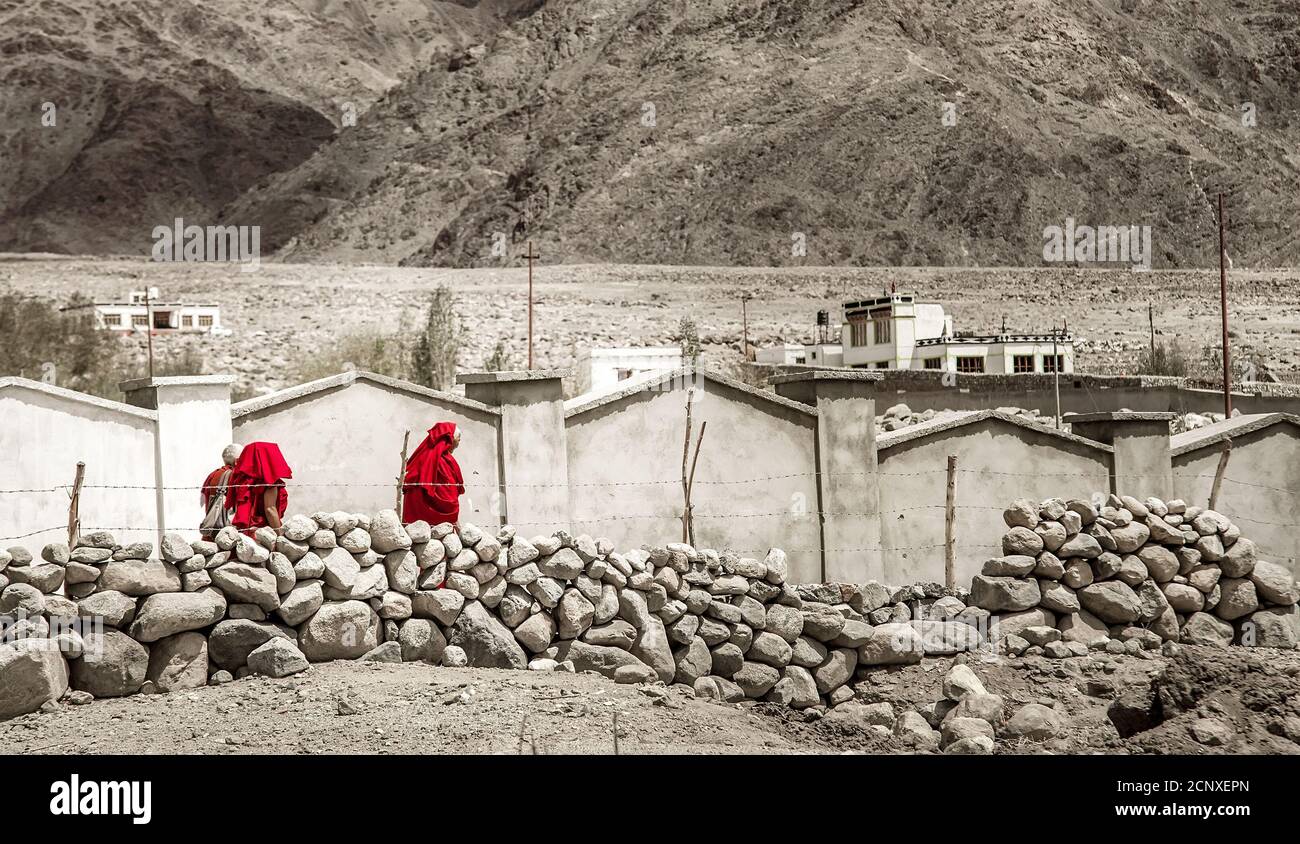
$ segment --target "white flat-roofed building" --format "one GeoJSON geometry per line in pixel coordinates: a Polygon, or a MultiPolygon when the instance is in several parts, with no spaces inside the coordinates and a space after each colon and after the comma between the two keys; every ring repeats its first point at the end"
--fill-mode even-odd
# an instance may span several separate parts
{"type": "Polygon", "coordinates": [[[147,302],[146,291],[131,291],[127,302],[103,302],[99,301],[67,307],[65,311],[92,309],[98,327],[109,330],[128,332],[145,330],[164,331],[228,333],[221,323],[219,305],[158,300],[156,292],[151,302],[147,302]]]}
{"type": "Polygon", "coordinates": [[[807,363],[806,354],[806,348],[803,344],[791,343],[785,343],[771,348],[755,349],[755,363],[770,365],[801,365],[807,363]]]}
{"type": "Polygon", "coordinates": [[[578,391],[583,394],[608,392],[619,388],[622,382],[652,373],[674,371],[684,366],[681,348],[674,347],[661,347],[594,348],[580,351],[578,361],[578,391]]]}
{"type": "Polygon", "coordinates": [[[1073,372],[1073,338],[1067,333],[974,335],[968,333],[954,334],[952,318],[939,304],[917,302],[914,294],[894,293],[879,297],[843,303],[842,365],[857,368],[929,370],[963,373],[1014,374],[1073,372]]]}
{"type": "Polygon", "coordinates": [[[806,364],[810,366],[818,366],[841,367],[845,365],[842,344],[820,343],[818,344],[810,344],[804,347],[806,364]]]}

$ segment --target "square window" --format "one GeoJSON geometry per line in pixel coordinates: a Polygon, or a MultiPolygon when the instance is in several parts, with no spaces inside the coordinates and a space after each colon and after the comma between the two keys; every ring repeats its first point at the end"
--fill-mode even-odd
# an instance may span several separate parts
{"type": "Polygon", "coordinates": [[[1031,373],[1035,371],[1034,360],[1034,355],[1030,354],[1028,355],[1015,355],[1013,358],[1013,373],[1031,373]]]}
{"type": "Polygon", "coordinates": [[[943,361],[942,357],[933,357],[924,359],[924,369],[929,370],[941,370],[943,361]]]}
{"type": "Polygon", "coordinates": [[[981,356],[958,356],[956,359],[958,373],[976,374],[985,372],[985,359],[981,356]]]}
{"type": "Polygon", "coordinates": [[[890,343],[892,336],[892,329],[891,320],[887,317],[873,319],[874,333],[875,342],[877,345],[890,343]]]}

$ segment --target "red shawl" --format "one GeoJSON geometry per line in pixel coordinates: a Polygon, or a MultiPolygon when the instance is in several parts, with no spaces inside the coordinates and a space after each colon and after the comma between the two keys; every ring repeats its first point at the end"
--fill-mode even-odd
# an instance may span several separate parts
{"type": "Polygon", "coordinates": [[[433,525],[444,522],[456,523],[459,515],[459,496],[465,493],[461,469],[450,450],[457,426],[449,422],[440,422],[433,427],[408,460],[404,479],[403,522],[408,523],[422,519],[433,525]]]}
{"type": "Polygon", "coordinates": [[[277,443],[254,442],[245,446],[233,469],[234,473],[227,493],[226,506],[234,509],[233,524],[243,532],[250,533],[257,528],[267,525],[264,498],[267,488],[278,487],[276,510],[283,521],[287,504],[287,494],[282,480],[292,477],[292,471],[283,456],[277,443]]]}

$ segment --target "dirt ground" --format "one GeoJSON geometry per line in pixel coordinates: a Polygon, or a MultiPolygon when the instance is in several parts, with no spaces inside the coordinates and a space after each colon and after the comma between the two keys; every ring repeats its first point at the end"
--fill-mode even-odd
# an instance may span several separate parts
{"type": "MultiPolygon", "coordinates": [[[[598,675],[338,662],[312,666],[307,672],[279,681],[255,676],[217,687],[58,706],[0,723],[0,747],[13,754],[294,754],[301,753],[659,754],[908,753],[912,748],[861,723],[819,718],[767,703],[725,704],[697,700],[681,687],[618,685],[598,675]]],[[[1186,648],[1176,658],[1093,655],[1063,660],[1032,658],[970,663],[989,690],[1004,697],[1006,714],[1031,701],[1056,707],[1068,720],[1064,734],[1044,742],[997,742],[996,753],[1145,754],[1300,753],[1300,651],[1186,648]],[[1146,689],[1155,680],[1169,719],[1155,728],[1122,740],[1105,713],[1113,698],[1131,689],[1146,689]],[[1191,727],[1205,716],[1227,722],[1233,738],[1209,747],[1193,738],[1191,727]]],[[[856,687],[859,701],[892,703],[896,712],[936,701],[953,658],[875,671],[856,687]]]]}
{"type": "MultiPolygon", "coordinates": [[[[587,348],[678,344],[680,319],[688,315],[697,323],[706,367],[731,372],[740,361],[741,294],[751,294],[747,309],[750,342],[760,348],[812,340],[817,310],[828,309],[835,324],[843,301],[878,294],[891,285],[945,305],[958,330],[1040,332],[1065,324],[1076,339],[1076,371],[1112,374],[1132,373],[1149,342],[1148,303],[1152,304],[1159,339],[1179,342],[1193,359],[1219,335],[1218,278],[1213,272],[1025,269],[897,268],[726,268],[623,265],[540,266],[535,273],[535,361],[540,368],[571,367],[587,348]]],[[[157,285],[164,300],[219,304],[229,336],[171,335],[154,338],[159,361],[192,349],[202,356],[205,371],[236,374],[235,395],[247,397],[300,383],[298,371],[355,334],[417,326],[431,292],[440,283],[451,287],[464,332],[459,369],[480,369],[500,340],[505,342],[510,366],[523,369],[527,356],[527,270],[519,267],[496,269],[439,269],[264,263],[256,273],[241,273],[234,265],[153,263],[143,259],[0,255],[0,288],[65,301],[75,292],[104,301],[124,301],[130,290],[157,285]]],[[[1230,298],[1236,361],[1251,357],[1286,380],[1300,380],[1300,273],[1281,270],[1232,272],[1230,298]]],[[[143,367],[146,341],[142,335],[122,339],[143,367]]]]}

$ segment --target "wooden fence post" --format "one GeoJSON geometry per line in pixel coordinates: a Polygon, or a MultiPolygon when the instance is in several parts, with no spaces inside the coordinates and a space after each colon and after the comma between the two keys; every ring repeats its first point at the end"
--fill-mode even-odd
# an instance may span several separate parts
{"type": "Polygon", "coordinates": [[[408,454],[408,450],[410,431],[406,430],[404,433],[403,445],[401,455],[401,466],[397,477],[396,492],[396,511],[400,520],[403,509],[404,487],[404,479],[408,454]]]}
{"type": "Polygon", "coordinates": [[[79,501],[85,473],[85,463],[78,461],[76,468],[75,478],[71,494],[68,518],[68,548],[74,548],[79,537],[79,501]]]}
{"type": "Polygon", "coordinates": [[[947,471],[945,521],[945,586],[951,590],[955,585],[955,486],[957,459],[956,455],[948,455],[947,460],[947,471]]]}

